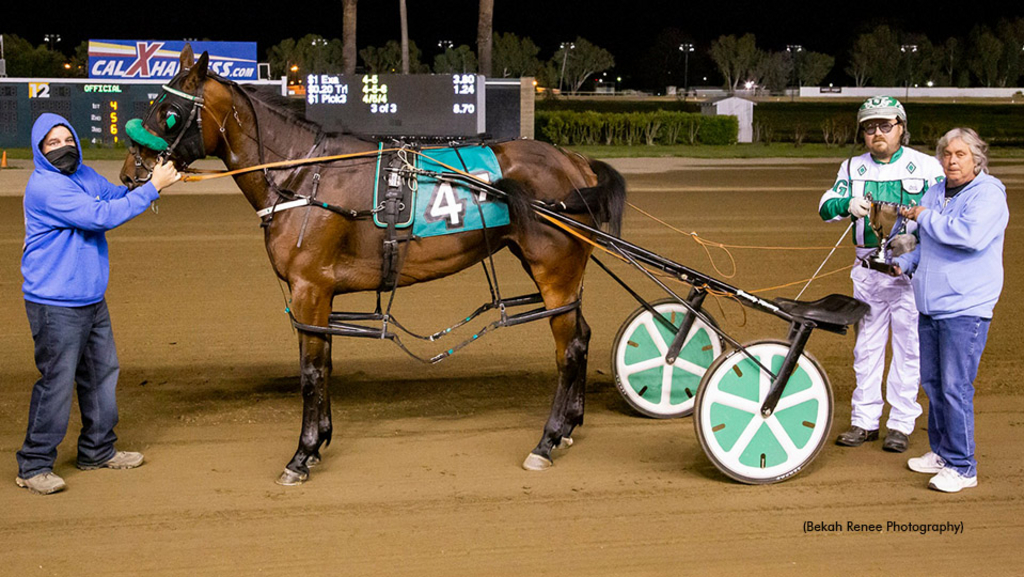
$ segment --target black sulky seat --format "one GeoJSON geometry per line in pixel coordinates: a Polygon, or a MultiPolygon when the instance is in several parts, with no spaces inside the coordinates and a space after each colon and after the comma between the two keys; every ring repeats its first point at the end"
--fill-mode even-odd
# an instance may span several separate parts
{"type": "Polygon", "coordinates": [[[846,295],[832,294],[815,301],[800,301],[782,298],[776,298],[773,302],[797,321],[803,320],[812,321],[820,328],[845,335],[847,326],[859,321],[869,310],[869,305],[863,302],[846,295]]]}

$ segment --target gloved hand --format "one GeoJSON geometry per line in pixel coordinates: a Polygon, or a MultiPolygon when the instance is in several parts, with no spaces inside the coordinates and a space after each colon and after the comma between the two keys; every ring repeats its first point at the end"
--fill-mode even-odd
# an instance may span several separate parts
{"type": "Polygon", "coordinates": [[[863,197],[852,197],[847,211],[853,216],[857,218],[862,218],[867,215],[871,207],[871,202],[863,197]]]}
{"type": "Polygon", "coordinates": [[[917,244],[917,238],[912,234],[900,234],[895,236],[889,246],[894,257],[909,253],[913,251],[917,244]]]}

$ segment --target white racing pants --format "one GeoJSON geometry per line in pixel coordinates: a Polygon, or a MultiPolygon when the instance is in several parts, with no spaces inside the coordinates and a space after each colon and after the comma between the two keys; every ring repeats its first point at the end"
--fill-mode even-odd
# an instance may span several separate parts
{"type": "Polygon", "coordinates": [[[851,424],[870,431],[878,429],[883,410],[882,381],[886,351],[891,329],[892,341],[892,358],[888,373],[885,400],[891,405],[886,428],[909,435],[913,432],[916,418],[923,412],[917,401],[920,379],[918,328],[918,313],[910,280],[905,276],[895,277],[860,266],[859,262],[851,271],[854,289],[853,296],[871,306],[869,313],[858,322],[854,354],[854,369],[856,377],[856,388],[852,396],[851,424]]]}

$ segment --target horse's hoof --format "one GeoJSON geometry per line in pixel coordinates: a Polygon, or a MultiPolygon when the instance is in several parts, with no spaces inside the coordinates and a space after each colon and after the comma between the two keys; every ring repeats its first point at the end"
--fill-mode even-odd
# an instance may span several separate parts
{"type": "Polygon", "coordinates": [[[551,460],[542,456],[530,453],[522,465],[525,470],[536,471],[541,471],[549,469],[554,464],[551,460]]]}
{"type": "Polygon", "coordinates": [[[298,473],[286,468],[276,481],[277,484],[285,486],[296,486],[305,482],[309,477],[308,473],[298,473]]]}
{"type": "Polygon", "coordinates": [[[554,448],[557,449],[567,449],[571,447],[574,442],[571,436],[569,437],[562,437],[559,442],[554,448]]]}
{"type": "Polygon", "coordinates": [[[313,454],[306,458],[306,467],[315,467],[321,463],[321,456],[317,454],[313,454]]]}

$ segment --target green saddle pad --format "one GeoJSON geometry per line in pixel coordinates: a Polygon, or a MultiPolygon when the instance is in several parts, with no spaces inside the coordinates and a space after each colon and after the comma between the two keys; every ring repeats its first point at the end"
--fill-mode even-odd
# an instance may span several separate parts
{"type": "MultiPolygon", "coordinates": [[[[419,237],[437,236],[487,228],[494,228],[510,224],[508,205],[502,201],[484,193],[475,193],[463,186],[440,182],[428,176],[420,175],[415,199],[415,220],[412,233],[419,237]]],[[[418,168],[436,172],[451,172],[453,168],[469,173],[491,183],[495,182],[502,177],[501,169],[492,150],[484,145],[467,147],[425,150],[417,158],[418,168]]]]}

